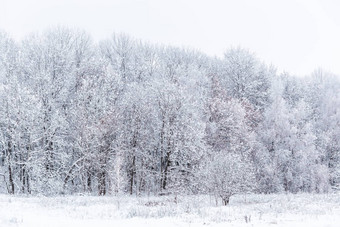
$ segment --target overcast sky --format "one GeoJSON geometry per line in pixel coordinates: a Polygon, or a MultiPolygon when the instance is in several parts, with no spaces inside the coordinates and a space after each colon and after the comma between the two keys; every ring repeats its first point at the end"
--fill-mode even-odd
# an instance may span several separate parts
{"type": "Polygon", "coordinates": [[[307,75],[319,67],[340,75],[340,1],[336,0],[110,0],[0,0],[0,29],[6,31],[19,40],[27,34],[34,31],[39,31],[55,25],[63,25],[85,29],[97,40],[106,38],[113,32],[123,32],[140,39],[153,42],[196,48],[208,54],[221,56],[225,50],[232,46],[239,46],[247,48],[256,53],[258,57],[267,63],[277,66],[279,71],[285,70],[296,75],[307,75]]]}

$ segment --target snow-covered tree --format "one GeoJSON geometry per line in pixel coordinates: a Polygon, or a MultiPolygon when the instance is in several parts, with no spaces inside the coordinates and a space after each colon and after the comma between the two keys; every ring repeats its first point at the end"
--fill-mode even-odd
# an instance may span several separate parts
{"type": "Polygon", "coordinates": [[[221,198],[226,205],[233,194],[253,191],[269,193],[282,191],[297,192],[323,192],[339,188],[340,181],[339,80],[332,74],[319,70],[306,78],[298,78],[285,73],[277,77],[274,68],[263,63],[247,50],[236,48],[229,49],[223,58],[210,57],[198,51],[170,46],[155,45],[137,40],[123,34],[114,34],[109,39],[95,43],[87,33],[80,30],[61,27],[55,27],[40,33],[29,35],[22,41],[17,43],[4,33],[0,33],[0,128],[0,184],[2,192],[15,193],[55,194],[62,193],[90,193],[95,195],[122,194],[212,193],[221,198]]]}
{"type": "Polygon", "coordinates": [[[207,179],[206,186],[209,191],[222,198],[224,205],[227,205],[231,196],[235,194],[248,192],[256,189],[255,172],[253,164],[252,155],[254,151],[255,137],[248,122],[247,124],[246,110],[240,101],[234,98],[228,97],[223,91],[219,85],[218,81],[214,81],[212,97],[209,104],[210,113],[209,122],[207,126],[206,135],[207,141],[210,147],[210,152],[206,155],[208,163],[203,170],[205,174],[205,179],[207,179]]]}

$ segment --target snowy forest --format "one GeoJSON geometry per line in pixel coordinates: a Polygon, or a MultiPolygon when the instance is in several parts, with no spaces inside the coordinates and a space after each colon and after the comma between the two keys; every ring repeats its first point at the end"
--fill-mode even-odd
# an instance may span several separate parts
{"type": "Polygon", "coordinates": [[[29,35],[17,42],[4,32],[0,32],[0,193],[13,194],[51,195],[70,194],[111,195],[130,194],[135,195],[210,194],[220,198],[226,206],[230,197],[239,193],[315,192],[322,193],[340,189],[340,77],[319,68],[310,75],[304,77],[277,72],[275,66],[264,64],[252,51],[240,47],[227,49],[223,57],[212,57],[193,49],[148,43],[123,34],[114,34],[108,39],[95,42],[86,31],[61,27],[55,27],[43,32],[29,35]]]}

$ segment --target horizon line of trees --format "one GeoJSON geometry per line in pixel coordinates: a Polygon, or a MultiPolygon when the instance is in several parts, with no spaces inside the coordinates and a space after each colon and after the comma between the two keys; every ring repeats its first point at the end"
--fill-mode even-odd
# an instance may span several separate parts
{"type": "Polygon", "coordinates": [[[210,57],[197,51],[169,46],[155,45],[137,40],[122,34],[114,34],[109,38],[98,43],[93,42],[90,35],[83,31],[57,26],[44,32],[30,35],[20,42],[16,42],[5,33],[0,33],[0,139],[0,191],[4,193],[44,194],[51,195],[58,194],[87,193],[101,195],[126,193],[137,194],[196,193],[209,193],[221,198],[226,205],[233,194],[252,191],[260,193],[291,192],[326,192],[340,187],[340,83],[338,77],[321,69],[304,78],[291,76],[287,73],[278,75],[274,67],[265,65],[253,53],[241,48],[230,48],[222,58],[210,57]]]}

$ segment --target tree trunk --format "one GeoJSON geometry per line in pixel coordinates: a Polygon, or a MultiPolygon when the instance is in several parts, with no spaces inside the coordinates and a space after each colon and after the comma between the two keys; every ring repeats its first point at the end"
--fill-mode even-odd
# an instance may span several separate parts
{"type": "Polygon", "coordinates": [[[222,197],[222,202],[224,206],[228,205],[229,204],[230,196],[226,196],[228,197],[222,197]]]}
{"type": "Polygon", "coordinates": [[[167,185],[168,173],[169,170],[168,170],[170,166],[170,152],[167,152],[166,159],[165,157],[166,162],[165,160],[166,164],[164,170],[164,176],[163,180],[162,189],[165,190],[167,185]]]}
{"type": "Polygon", "coordinates": [[[9,190],[10,188],[9,192],[10,194],[14,194],[14,190],[15,190],[14,186],[13,175],[12,170],[10,162],[8,165],[9,177],[9,182],[10,186],[9,190]]]}
{"type": "Polygon", "coordinates": [[[25,190],[26,179],[26,176],[25,165],[23,165],[22,170],[22,187],[21,190],[23,194],[25,190]]]}
{"type": "Polygon", "coordinates": [[[91,174],[88,170],[87,172],[87,180],[86,178],[87,183],[86,181],[87,186],[87,190],[88,192],[92,192],[92,187],[91,174]]]}
{"type": "Polygon", "coordinates": [[[29,180],[29,176],[27,173],[26,180],[26,185],[27,191],[30,195],[31,193],[30,184],[29,180]]]}
{"type": "Polygon", "coordinates": [[[12,169],[11,162],[12,149],[12,145],[10,141],[8,143],[8,153],[7,151],[8,159],[8,168],[9,184],[9,192],[10,194],[14,194],[14,189],[15,191],[14,185],[12,169]]]}
{"type": "Polygon", "coordinates": [[[133,188],[135,173],[135,161],[136,163],[135,158],[135,156],[133,156],[132,162],[132,166],[130,174],[130,195],[134,194],[133,193],[133,188]]]}
{"type": "Polygon", "coordinates": [[[104,195],[106,194],[106,174],[104,170],[100,172],[99,175],[98,179],[99,181],[99,186],[98,184],[99,188],[99,195],[103,196],[104,195]]]}

